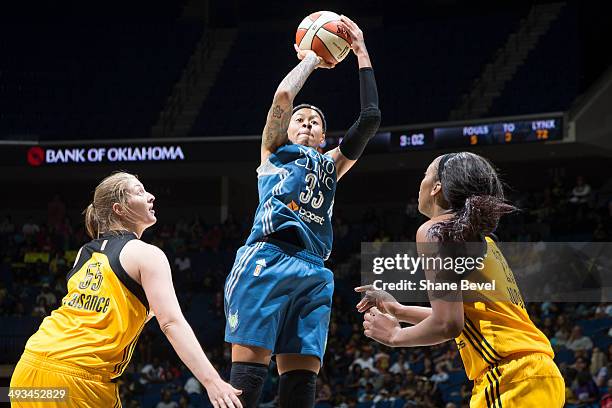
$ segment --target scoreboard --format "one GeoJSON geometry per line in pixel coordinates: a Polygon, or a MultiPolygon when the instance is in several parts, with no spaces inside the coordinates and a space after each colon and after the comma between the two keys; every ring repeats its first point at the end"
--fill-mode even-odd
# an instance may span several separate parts
{"type": "Polygon", "coordinates": [[[563,125],[561,117],[530,120],[507,121],[474,124],[462,126],[438,127],[419,129],[413,129],[408,132],[389,132],[389,146],[392,151],[464,147],[487,145],[499,145],[532,142],[542,142],[550,140],[563,140],[563,125]]]}
{"type": "MultiPolygon", "coordinates": [[[[423,127],[379,132],[369,143],[367,151],[373,153],[395,152],[434,149],[463,148],[473,146],[498,145],[545,142],[552,140],[562,140],[564,135],[563,116],[553,116],[527,120],[508,120],[484,123],[479,121],[461,126],[423,127]]],[[[328,137],[326,149],[335,147],[339,144],[340,138],[328,137]]]]}

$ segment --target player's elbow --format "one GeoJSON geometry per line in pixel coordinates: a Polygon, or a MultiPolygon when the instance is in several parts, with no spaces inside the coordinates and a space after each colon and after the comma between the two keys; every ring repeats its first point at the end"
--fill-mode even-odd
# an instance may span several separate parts
{"type": "Polygon", "coordinates": [[[376,107],[372,107],[363,110],[360,114],[359,121],[359,131],[370,134],[371,133],[375,133],[378,129],[380,125],[381,121],[381,111],[376,107]]]}
{"type": "Polygon", "coordinates": [[[160,328],[164,334],[164,335],[168,336],[172,331],[172,329],[178,326],[184,322],[184,317],[176,315],[167,316],[157,317],[160,328]]]}
{"type": "Polygon", "coordinates": [[[278,88],[274,96],[274,104],[286,104],[291,103],[292,99],[292,97],[291,93],[288,89],[282,88],[278,88]]]}
{"type": "Polygon", "coordinates": [[[440,326],[441,335],[446,339],[453,339],[460,335],[463,329],[464,324],[463,320],[459,321],[458,319],[451,319],[443,322],[440,326]]]}
{"type": "Polygon", "coordinates": [[[377,107],[368,107],[361,112],[361,116],[366,120],[374,122],[379,122],[380,124],[381,118],[381,112],[379,108],[377,107]]]}

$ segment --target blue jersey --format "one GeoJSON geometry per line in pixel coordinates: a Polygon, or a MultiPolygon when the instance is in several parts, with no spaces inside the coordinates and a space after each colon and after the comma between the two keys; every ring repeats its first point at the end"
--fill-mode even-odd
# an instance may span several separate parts
{"type": "Polygon", "coordinates": [[[296,144],[287,144],[280,147],[257,169],[258,179],[259,203],[251,233],[247,240],[247,245],[253,244],[264,236],[289,227],[294,227],[302,241],[305,249],[324,259],[328,258],[331,252],[333,237],[331,220],[337,180],[335,162],[331,157],[320,153],[313,148],[296,144]]]}

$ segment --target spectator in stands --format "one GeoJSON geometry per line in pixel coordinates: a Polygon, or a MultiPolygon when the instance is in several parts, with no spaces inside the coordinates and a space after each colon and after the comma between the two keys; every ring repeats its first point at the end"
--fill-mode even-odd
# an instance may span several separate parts
{"type": "Polygon", "coordinates": [[[596,307],[595,312],[594,318],[599,319],[603,318],[612,317],[612,303],[601,303],[596,307]]]}
{"type": "Polygon", "coordinates": [[[48,315],[46,302],[45,298],[38,298],[37,301],[37,305],[33,308],[32,312],[32,316],[35,317],[45,317],[48,315]]]}
{"type": "Polygon", "coordinates": [[[430,358],[425,358],[423,362],[424,366],[423,370],[422,375],[428,378],[432,376],[434,373],[433,364],[430,358]]]}
{"type": "Polygon", "coordinates": [[[332,392],[329,384],[325,383],[319,378],[317,381],[317,388],[316,399],[315,401],[318,408],[330,408],[333,406],[331,402],[332,396],[332,392]]]}
{"type": "Polygon", "coordinates": [[[363,369],[368,369],[372,372],[378,372],[374,366],[374,359],[372,356],[372,347],[368,345],[363,347],[359,356],[352,362],[351,366],[355,365],[359,365],[363,369]]]}
{"type": "Polygon", "coordinates": [[[592,351],[590,369],[590,371],[593,376],[596,376],[603,367],[607,365],[607,359],[606,354],[602,352],[600,348],[594,347],[592,351]]]}
{"type": "Polygon", "coordinates": [[[579,325],[574,326],[565,346],[569,349],[574,351],[581,350],[592,350],[593,344],[589,337],[582,334],[582,330],[579,325]]]}
{"type": "Polygon", "coordinates": [[[596,402],[598,397],[598,390],[588,371],[578,372],[576,379],[575,384],[572,388],[573,393],[575,398],[579,404],[588,404],[596,402]]]}
{"type": "Polygon", "coordinates": [[[357,390],[360,386],[360,380],[362,376],[362,370],[361,365],[355,364],[350,367],[348,375],[345,380],[345,387],[353,390],[357,390]]]}
{"type": "Polygon", "coordinates": [[[22,232],[24,236],[27,240],[32,238],[40,232],[40,227],[34,222],[32,217],[28,217],[27,221],[24,224],[22,228],[22,232]]]}
{"type": "Polygon", "coordinates": [[[363,403],[373,401],[373,400],[375,396],[374,392],[374,388],[372,384],[368,382],[368,383],[365,384],[365,388],[360,390],[358,393],[358,402],[363,403]]]}
{"type": "Polygon", "coordinates": [[[571,192],[571,196],[569,200],[570,203],[575,205],[586,204],[589,202],[591,194],[591,188],[589,184],[585,183],[584,179],[581,175],[576,178],[576,184],[573,188],[571,192]]]}
{"type": "Polygon", "coordinates": [[[429,379],[435,383],[445,382],[449,380],[449,375],[444,369],[444,364],[439,362],[436,366],[436,373],[431,376],[429,379]]]}
{"type": "Polygon", "coordinates": [[[388,371],[389,367],[389,362],[390,358],[389,354],[386,353],[382,351],[379,351],[374,357],[375,364],[375,368],[377,369],[379,373],[385,373],[388,371]]]}
{"type": "Polygon", "coordinates": [[[194,376],[190,376],[185,383],[184,388],[184,390],[188,395],[195,394],[201,395],[203,390],[202,391],[202,387],[200,383],[194,376]]]}
{"type": "Polygon", "coordinates": [[[36,301],[37,305],[38,304],[40,299],[44,299],[45,301],[45,305],[49,308],[54,308],[57,302],[57,299],[54,293],[50,290],[50,286],[49,283],[44,282],[42,286],[41,293],[37,296],[36,301]]]}
{"type": "Polygon", "coordinates": [[[391,367],[388,371],[394,374],[402,374],[410,369],[410,365],[405,359],[405,355],[403,351],[398,354],[397,360],[391,367]]]}
{"type": "Polygon", "coordinates": [[[168,390],[164,390],[163,392],[162,390],[162,399],[156,406],[156,408],[179,408],[179,404],[171,399],[171,394],[168,390]]]}
{"type": "Polygon", "coordinates": [[[359,385],[361,389],[365,388],[368,383],[372,384],[374,379],[372,375],[372,371],[368,368],[364,368],[362,372],[362,376],[359,380],[359,385]]]}
{"type": "Polygon", "coordinates": [[[140,380],[141,384],[145,385],[149,383],[160,383],[165,381],[165,375],[163,367],[160,362],[159,356],[158,358],[157,356],[153,358],[153,362],[147,364],[142,368],[141,373],[140,380]]]}
{"type": "Polygon", "coordinates": [[[188,256],[184,247],[178,249],[174,262],[174,265],[178,273],[183,276],[191,276],[192,265],[191,258],[188,256]]]}

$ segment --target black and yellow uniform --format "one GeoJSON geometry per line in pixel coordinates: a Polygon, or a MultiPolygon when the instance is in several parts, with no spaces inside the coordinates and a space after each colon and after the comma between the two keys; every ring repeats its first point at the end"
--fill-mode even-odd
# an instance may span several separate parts
{"type": "MultiPolygon", "coordinates": [[[[119,256],[126,243],[137,238],[135,234],[125,231],[114,231],[103,234],[99,239],[93,240],[82,247],[75,266],[68,274],[68,293],[62,300],[61,306],[44,319],[39,329],[28,341],[11,379],[11,387],[67,387],[69,403],[56,403],[58,407],[74,406],[83,407],[120,407],[117,385],[112,381],[120,376],[130,360],[138,338],[146,321],[149,307],[143,288],[128,275],[120,263],[119,256]]],[[[13,401],[13,407],[54,407],[52,402],[33,403],[22,403],[13,401]]]]}
{"type": "Polygon", "coordinates": [[[470,407],[504,408],[515,407],[562,407],[564,403],[564,381],[557,367],[553,361],[554,353],[546,336],[533,324],[528,315],[513,274],[500,250],[492,239],[487,238],[487,251],[482,272],[484,281],[495,281],[495,291],[480,291],[477,296],[482,298],[482,302],[464,302],[464,329],[456,340],[468,377],[474,381],[470,407]]]}

